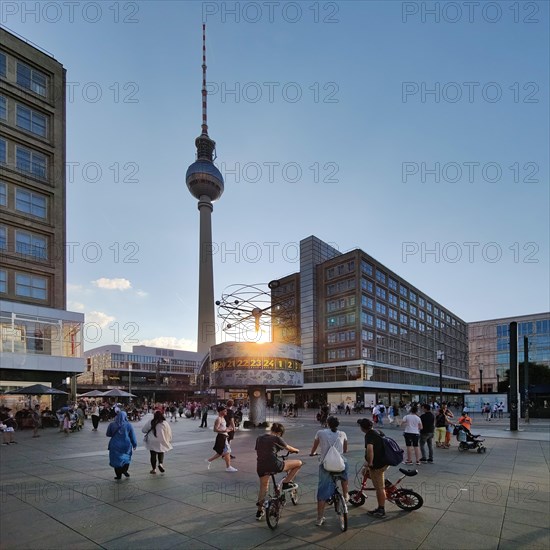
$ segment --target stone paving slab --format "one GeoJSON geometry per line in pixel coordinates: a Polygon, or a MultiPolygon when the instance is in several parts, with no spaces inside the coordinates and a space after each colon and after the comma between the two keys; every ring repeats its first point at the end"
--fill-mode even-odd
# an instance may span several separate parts
{"type": "MultiPolygon", "coordinates": [[[[318,460],[307,456],[318,427],[312,414],[294,419],[280,419],[287,428],[285,439],[300,450],[304,465],[299,475],[300,503],[286,506],[278,528],[272,532],[264,521],[258,523],[254,518],[258,479],[255,472],[254,442],[261,430],[240,430],[233,443],[237,473],[227,473],[221,460],[216,460],[208,471],[203,460],[212,455],[213,433],[188,420],[171,424],[174,434],[174,449],[165,456],[166,474],[150,475],[149,455],[141,444],[134,454],[129,478],[116,483],[108,463],[106,424],[101,424],[99,432],[92,432],[88,420],[84,430],[67,436],[53,429],[42,430],[40,438],[32,438],[30,430],[16,433],[18,445],[0,446],[0,550],[100,549],[150,550],[174,548],[197,549],[334,549],[341,546],[349,550],[372,548],[404,550],[413,549],[546,549],[550,547],[550,422],[534,422],[517,433],[506,431],[506,420],[487,423],[474,418],[474,429],[486,437],[487,454],[457,451],[455,439],[450,450],[435,449],[435,464],[418,466],[419,476],[404,479],[403,486],[418,491],[424,499],[424,506],[415,512],[405,512],[388,502],[386,519],[369,518],[365,512],[376,504],[373,492],[363,507],[350,509],[348,532],[340,533],[333,509],[327,507],[325,526],[315,527],[318,460]]],[[[357,416],[339,417],[349,439],[350,489],[356,486],[355,474],[363,463],[363,436],[356,424],[357,416]]],[[[396,428],[386,428],[386,432],[403,445],[402,433],[396,428]]],[[[392,467],[387,476],[394,481],[400,474],[392,467]]],[[[140,442],[142,421],[134,424],[140,442]]]]}

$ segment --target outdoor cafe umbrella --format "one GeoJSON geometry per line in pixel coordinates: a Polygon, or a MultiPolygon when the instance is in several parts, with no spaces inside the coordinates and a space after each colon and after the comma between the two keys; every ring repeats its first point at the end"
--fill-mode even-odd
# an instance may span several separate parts
{"type": "Polygon", "coordinates": [[[102,397],[136,397],[135,395],[120,389],[113,389],[102,393],[102,397]]]}
{"type": "Polygon", "coordinates": [[[91,390],[91,391],[81,394],[79,394],[79,397],[100,397],[104,396],[104,392],[103,392],[99,390],[91,390]]]}
{"type": "Polygon", "coordinates": [[[3,395],[54,395],[61,394],[68,395],[68,393],[64,391],[59,390],[40,384],[36,384],[29,386],[20,388],[13,390],[8,391],[3,395]]]}

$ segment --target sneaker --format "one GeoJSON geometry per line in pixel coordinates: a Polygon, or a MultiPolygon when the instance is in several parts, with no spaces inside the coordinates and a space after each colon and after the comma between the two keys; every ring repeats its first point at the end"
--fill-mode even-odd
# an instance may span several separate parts
{"type": "Polygon", "coordinates": [[[261,521],[264,517],[265,515],[265,511],[262,509],[258,509],[255,516],[257,521],[261,521]]]}
{"type": "Polygon", "coordinates": [[[165,470],[162,464],[159,463],[158,468],[161,473],[165,473],[165,470]]]}
{"type": "Polygon", "coordinates": [[[408,465],[412,465],[412,461],[410,461],[406,460],[408,461],[404,461],[401,463],[408,465]]]}
{"type": "Polygon", "coordinates": [[[421,458],[420,461],[420,463],[426,463],[427,461],[427,459],[425,458],[421,458]]]}
{"type": "Polygon", "coordinates": [[[429,459],[428,458],[427,463],[433,464],[433,459],[429,459]]]}
{"type": "Polygon", "coordinates": [[[322,517],[317,519],[315,525],[318,526],[322,526],[325,522],[325,517],[322,517]]]}
{"type": "Polygon", "coordinates": [[[236,459],[236,456],[232,455],[230,455],[231,460],[232,459],[236,459]]]}
{"type": "Polygon", "coordinates": [[[207,465],[207,469],[210,470],[211,464],[212,464],[211,461],[207,460],[209,459],[204,459],[204,460],[207,465]]]}
{"type": "Polygon", "coordinates": [[[231,466],[230,466],[226,468],[226,471],[229,472],[236,472],[239,470],[231,466]]]}
{"type": "Polygon", "coordinates": [[[296,483],[292,482],[287,482],[289,483],[283,483],[282,486],[282,490],[284,491],[296,488],[297,487],[296,483]]]}
{"type": "Polygon", "coordinates": [[[381,517],[379,518],[385,517],[385,510],[380,508],[377,508],[373,510],[367,512],[368,515],[375,517],[381,517]]]}
{"type": "Polygon", "coordinates": [[[152,469],[150,472],[150,474],[155,474],[157,473],[156,470],[157,469],[152,469]]]}

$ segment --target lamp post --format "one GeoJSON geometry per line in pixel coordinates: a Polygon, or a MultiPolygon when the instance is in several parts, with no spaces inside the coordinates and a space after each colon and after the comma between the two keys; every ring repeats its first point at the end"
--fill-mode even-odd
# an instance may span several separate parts
{"type": "Polygon", "coordinates": [[[498,372],[496,373],[497,385],[496,390],[497,394],[499,392],[500,376],[498,372]]]}
{"type": "Polygon", "coordinates": [[[479,368],[480,382],[480,384],[479,393],[483,393],[483,365],[481,364],[479,368]]]}
{"type": "MultiPolygon", "coordinates": [[[[128,366],[129,376],[129,391],[130,395],[132,393],[131,382],[132,369],[132,365],[130,362],[128,366]]],[[[131,400],[131,396],[129,399],[131,400]]]]}
{"type": "Polygon", "coordinates": [[[437,353],[437,360],[439,364],[439,405],[441,408],[443,401],[443,380],[442,367],[445,356],[444,357],[444,353],[442,350],[438,350],[437,353]]]}

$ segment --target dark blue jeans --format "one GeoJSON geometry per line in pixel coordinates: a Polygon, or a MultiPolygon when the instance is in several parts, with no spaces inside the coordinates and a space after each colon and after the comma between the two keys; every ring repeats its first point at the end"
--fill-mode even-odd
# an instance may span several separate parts
{"type": "Polygon", "coordinates": [[[420,435],[420,441],[421,459],[428,459],[433,460],[433,441],[434,433],[433,432],[429,433],[425,433],[420,435]],[[428,457],[426,457],[426,442],[428,447],[428,457]]]}

